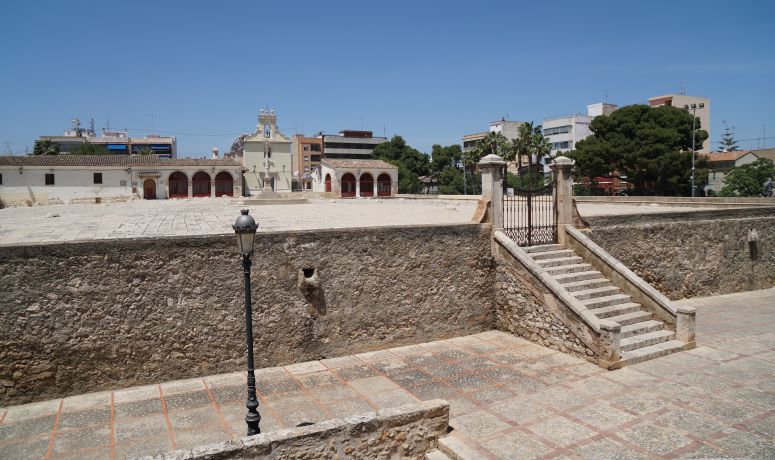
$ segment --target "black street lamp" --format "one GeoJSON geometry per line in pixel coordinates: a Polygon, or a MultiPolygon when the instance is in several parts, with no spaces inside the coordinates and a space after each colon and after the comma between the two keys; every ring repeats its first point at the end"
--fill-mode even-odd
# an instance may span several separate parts
{"type": "Polygon", "coordinates": [[[259,423],[261,418],[257,410],[259,403],[257,399],[254,369],[252,319],[251,290],[250,272],[251,268],[251,257],[254,251],[255,237],[258,225],[252,217],[248,215],[248,210],[244,208],[233,226],[237,239],[239,250],[242,256],[244,278],[245,300],[246,336],[247,348],[247,385],[248,395],[246,405],[248,412],[245,418],[248,428],[247,433],[248,437],[260,433],[259,423]]]}

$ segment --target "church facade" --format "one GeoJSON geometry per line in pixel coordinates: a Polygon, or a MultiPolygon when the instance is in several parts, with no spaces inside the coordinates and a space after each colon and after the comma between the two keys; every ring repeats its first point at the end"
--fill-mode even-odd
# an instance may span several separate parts
{"type": "Polygon", "coordinates": [[[244,185],[248,196],[269,192],[291,192],[293,176],[292,157],[292,140],[281,133],[277,127],[277,116],[274,110],[260,109],[258,123],[255,134],[245,136],[243,143],[244,185]]]}

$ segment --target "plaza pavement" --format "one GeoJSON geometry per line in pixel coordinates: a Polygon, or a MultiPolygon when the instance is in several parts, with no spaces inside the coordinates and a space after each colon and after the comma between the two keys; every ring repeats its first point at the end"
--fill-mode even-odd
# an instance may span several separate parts
{"type": "MultiPolygon", "coordinates": [[[[450,401],[452,431],[444,441],[465,458],[570,458],[597,459],[734,457],[760,459],[775,458],[775,288],[766,290],[680,301],[698,308],[698,348],[611,372],[570,356],[497,331],[404,347],[256,371],[263,431],[352,415],[439,397],[450,401]]],[[[0,409],[0,459],[66,458],[129,458],[223,441],[245,435],[244,372],[235,373],[77,396],[0,409]]]]}
{"type": "MultiPolygon", "coordinates": [[[[0,209],[0,245],[14,245],[65,241],[219,234],[232,233],[231,226],[242,208],[248,208],[259,223],[259,231],[298,230],[409,225],[449,224],[470,222],[476,207],[476,201],[471,199],[446,200],[418,199],[311,199],[305,204],[258,204],[259,200],[250,200],[246,205],[243,198],[197,198],[166,200],[140,200],[118,203],[42,206],[0,209]]],[[[582,216],[638,214],[658,212],[687,212],[687,207],[620,205],[586,203],[578,205],[582,216]]],[[[699,211],[705,208],[690,208],[699,211]]]]}

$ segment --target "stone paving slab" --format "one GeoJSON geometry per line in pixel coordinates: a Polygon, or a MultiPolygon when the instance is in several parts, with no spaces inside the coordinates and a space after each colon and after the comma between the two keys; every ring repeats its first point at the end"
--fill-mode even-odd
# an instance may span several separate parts
{"type": "MultiPolygon", "coordinates": [[[[474,214],[477,204],[474,200],[348,199],[311,199],[305,204],[241,204],[244,198],[223,198],[140,200],[118,203],[43,206],[0,209],[0,245],[14,245],[36,243],[130,238],[221,234],[232,233],[231,226],[242,208],[248,208],[259,223],[259,231],[303,230],[401,225],[468,223],[474,214]]],[[[640,214],[704,209],[663,206],[657,207],[584,203],[579,205],[580,213],[585,216],[640,214]]]]}
{"type": "Polygon", "coordinates": [[[196,235],[233,234],[231,227],[242,208],[248,208],[259,224],[259,231],[330,229],[342,228],[424,224],[449,224],[470,222],[477,204],[475,200],[443,201],[439,200],[369,199],[331,200],[313,199],[304,204],[242,204],[242,198],[195,198],[197,199],[139,200],[120,203],[46,206],[0,209],[0,245],[12,245],[47,242],[196,235]]]}
{"type": "MultiPolygon", "coordinates": [[[[452,431],[445,444],[476,458],[611,458],[775,458],[775,289],[684,301],[698,308],[698,332],[702,338],[697,349],[609,372],[586,362],[496,330],[468,336],[257,371],[262,431],[268,432],[305,423],[355,415],[423,400],[441,398],[449,400],[452,431]],[[753,316],[763,327],[754,331],[743,327],[753,316]]],[[[0,459],[53,458],[130,458],[235,439],[245,434],[245,373],[226,374],[97,393],[0,409],[0,459]]]]}

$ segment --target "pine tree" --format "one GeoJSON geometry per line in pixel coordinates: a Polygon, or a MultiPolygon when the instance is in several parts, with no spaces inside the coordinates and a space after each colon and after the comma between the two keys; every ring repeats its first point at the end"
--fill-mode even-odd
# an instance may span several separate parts
{"type": "Polygon", "coordinates": [[[725,131],[720,142],[721,146],[721,150],[724,152],[730,152],[739,150],[739,147],[737,146],[737,142],[734,138],[734,134],[730,131],[729,127],[725,125],[725,131]]]}

